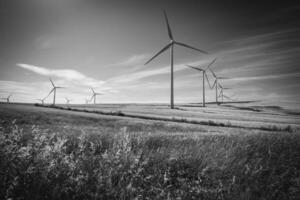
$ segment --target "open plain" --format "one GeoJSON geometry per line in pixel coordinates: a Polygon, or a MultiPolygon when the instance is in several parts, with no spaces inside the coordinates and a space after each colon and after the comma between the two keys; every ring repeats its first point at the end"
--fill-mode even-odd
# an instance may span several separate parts
{"type": "Polygon", "coordinates": [[[0,104],[1,146],[0,154],[1,160],[1,198],[14,197],[12,198],[24,197],[28,199],[40,198],[47,199],[201,199],[298,199],[300,182],[300,150],[299,117],[297,113],[277,107],[250,106],[246,104],[226,104],[221,106],[209,105],[205,110],[195,104],[181,105],[170,111],[166,105],[127,104],[103,105],[60,105],[53,107],[25,104],[0,104]]]}

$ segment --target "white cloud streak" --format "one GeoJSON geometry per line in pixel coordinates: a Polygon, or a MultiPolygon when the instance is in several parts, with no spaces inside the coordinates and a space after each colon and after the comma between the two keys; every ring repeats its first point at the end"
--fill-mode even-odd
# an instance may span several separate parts
{"type": "Polygon", "coordinates": [[[75,70],[69,69],[58,69],[56,70],[48,69],[44,67],[37,66],[26,64],[18,64],[16,65],[22,68],[33,72],[37,74],[49,77],[55,77],[60,78],[67,81],[70,81],[79,85],[93,87],[100,87],[105,84],[105,81],[97,80],[93,78],[87,76],[75,70]]]}
{"type": "Polygon", "coordinates": [[[134,55],[128,58],[123,61],[109,65],[106,67],[116,66],[120,67],[121,66],[133,66],[141,64],[150,56],[147,54],[141,54],[139,55],[134,55]]]}

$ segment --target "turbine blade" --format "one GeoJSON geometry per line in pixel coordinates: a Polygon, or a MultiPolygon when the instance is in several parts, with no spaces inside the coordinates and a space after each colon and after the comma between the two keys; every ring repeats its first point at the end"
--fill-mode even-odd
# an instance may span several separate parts
{"type": "Polygon", "coordinates": [[[93,88],[89,88],[91,89],[93,94],[95,93],[94,89],[93,88]]]}
{"type": "Polygon", "coordinates": [[[209,69],[215,78],[217,78],[216,74],[215,74],[211,68],[209,68],[209,69]]]}
{"type": "Polygon", "coordinates": [[[178,42],[175,41],[174,43],[181,46],[195,50],[205,54],[209,54],[207,52],[196,48],[186,44],[178,42]]]}
{"type": "Polygon", "coordinates": [[[222,85],[219,83],[218,82],[218,86],[223,89],[222,85]]]}
{"type": "Polygon", "coordinates": [[[218,79],[229,79],[231,78],[225,77],[218,77],[218,79]]]}
{"type": "Polygon", "coordinates": [[[44,99],[46,99],[55,89],[54,87],[44,99]]]}
{"type": "Polygon", "coordinates": [[[217,81],[216,78],[212,87],[213,89],[216,85],[217,81]]]}
{"type": "MultiPolygon", "coordinates": [[[[204,75],[208,84],[210,89],[212,89],[211,85],[207,76],[206,72],[204,70],[204,75]]],[[[203,76],[203,78],[204,78],[204,77],[203,76]]]]}
{"type": "Polygon", "coordinates": [[[201,71],[205,71],[203,69],[195,67],[188,65],[185,66],[201,71]]]}
{"type": "Polygon", "coordinates": [[[93,94],[90,100],[91,102],[92,100],[95,96],[96,95],[94,95],[93,94]]]}
{"type": "Polygon", "coordinates": [[[229,97],[225,95],[222,96],[226,98],[227,99],[232,100],[234,100],[229,97]]]}
{"type": "Polygon", "coordinates": [[[145,63],[145,65],[149,63],[150,62],[159,55],[166,50],[173,44],[171,43],[167,45],[157,53],[150,59],[145,63]]]}
{"type": "Polygon", "coordinates": [[[49,78],[50,81],[53,87],[55,87],[55,86],[51,78],[49,78]]]}
{"type": "Polygon", "coordinates": [[[218,59],[216,58],[211,62],[210,63],[205,70],[205,71],[218,59]]]}
{"type": "Polygon", "coordinates": [[[169,23],[166,12],[164,9],[163,13],[164,11],[164,15],[167,27],[168,31],[168,35],[171,41],[172,39],[173,41],[173,37],[171,29],[169,23]]]}

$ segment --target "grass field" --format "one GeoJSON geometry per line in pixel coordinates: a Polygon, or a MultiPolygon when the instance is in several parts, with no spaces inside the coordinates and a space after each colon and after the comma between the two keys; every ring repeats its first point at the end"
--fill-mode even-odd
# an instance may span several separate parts
{"type": "Polygon", "coordinates": [[[251,102],[242,104],[228,103],[218,106],[214,104],[211,104],[204,108],[197,104],[179,104],[176,109],[173,110],[169,109],[167,105],[157,104],[115,104],[83,105],[60,105],[61,107],[82,110],[94,112],[94,111],[107,112],[119,112],[127,116],[154,119],[174,119],[180,121],[209,122],[213,122],[217,124],[221,124],[249,128],[261,128],[276,127],[284,129],[289,126],[292,129],[300,129],[300,111],[290,109],[286,109],[276,106],[257,105],[251,102]]]}
{"type": "Polygon", "coordinates": [[[196,105],[181,105],[175,110],[170,110],[164,105],[101,105],[94,106],[72,105],[68,107],[84,111],[83,112],[18,104],[0,104],[0,199],[248,199],[300,199],[300,142],[298,113],[275,107],[240,105],[229,104],[219,107],[210,104],[208,108],[193,107],[196,105]],[[119,115],[101,115],[90,111],[96,111],[119,113],[119,115]],[[160,120],[156,118],[183,119],[182,123],[160,120]],[[207,125],[192,123],[188,120],[215,122],[207,125]],[[261,127],[279,127],[271,131],[266,131],[261,127]],[[287,125],[291,127],[288,131],[283,131],[287,125]],[[237,125],[242,127],[236,128],[228,125],[237,125]],[[151,120],[142,118],[144,116],[152,118],[151,120]],[[220,126],[221,122],[229,126],[220,126]],[[136,117],[126,117],[131,114],[136,117]]]}

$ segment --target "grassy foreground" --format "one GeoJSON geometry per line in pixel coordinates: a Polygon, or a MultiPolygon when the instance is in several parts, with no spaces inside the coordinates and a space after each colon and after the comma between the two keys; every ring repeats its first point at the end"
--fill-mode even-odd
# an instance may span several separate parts
{"type": "Polygon", "coordinates": [[[97,133],[81,131],[71,134],[33,126],[24,128],[19,126],[17,121],[10,122],[2,120],[0,126],[0,199],[161,199],[296,199],[300,198],[300,135],[296,133],[269,133],[214,135],[180,134],[153,134],[128,131],[126,127],[120,127],[118,131],[107,133],[105,128],[98,128],[97,133]]]}

